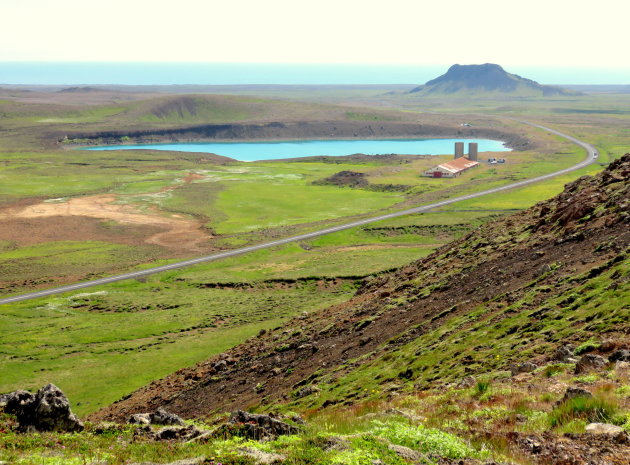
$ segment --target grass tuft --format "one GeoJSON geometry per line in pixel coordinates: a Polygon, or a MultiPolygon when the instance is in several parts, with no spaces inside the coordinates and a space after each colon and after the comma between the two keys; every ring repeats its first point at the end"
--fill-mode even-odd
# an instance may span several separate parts
{"type": "Polygon", "coordinates": [[[474,394],[477,398],[485,394],[489,391],[490,387],[490,382],[488,381],[478,381],[475,386],[474,394]]]}
{"type": "Polygon", "coordinates": [[[575,420],[584,420],[590,422],[599,422],[608,423],[613,421],[618,411],[618,403],[610,397],[598,396],[591,397],[579,396],[563,402],[550,412],[549,417],[549,424],[552,429],[566,425],[575,420]]]}

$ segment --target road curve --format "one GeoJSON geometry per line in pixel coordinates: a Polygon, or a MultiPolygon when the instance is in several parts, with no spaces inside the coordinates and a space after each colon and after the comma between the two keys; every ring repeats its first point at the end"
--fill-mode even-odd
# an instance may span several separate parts
{"type": "Polygon", "coordinates": [[[218,260],[297,241],[304,240],[383,220],[390,219],[406,215],[425,212],[440,207],[462,201],[521,187],[580,169],[591,164],[596,160],[598,153],[593,146],[574,137],[538,124],[520,120],[515,121],[541,129],[564,138],[585,149],[587,156],[583,161],[571,167],[559,171],[495,188],[417,207],[352,222],[308,233],[273,241],[214,254],[147,269],[122,274],[34,292],[0,299],[0,305],[39,298],[87,288],[129,279],[139,278],[166,271],[191,266],[196,264],[218,260]]]}

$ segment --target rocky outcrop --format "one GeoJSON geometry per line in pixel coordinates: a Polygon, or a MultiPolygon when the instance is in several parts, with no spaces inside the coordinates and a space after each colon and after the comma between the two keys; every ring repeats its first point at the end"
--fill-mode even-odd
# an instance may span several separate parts
{"type": "Polygon", "coordinates": [[[153,439],[161,441],[169,440],[170,441],[189,441],[202,435],[205,432],[192,425],[184,427],[166,427],[159,430],[153,434],[153,439]]]}
{"type": "Polygon", "coordinates": [[[131,415],[128,421],[129,424],[140,425],[150,425],[151,423],[150,414],[146,413],[137,413],[139,414],[135,414],[131,415]]]}
{"type": "Polygon", "coordinates": [[[568,363],[575,363],[574,354],[574,346],[570,344],[566,344],[558,347],[555,351],[553,355],[553,360],[556,361],[568,363]]]}
{"type": "Polygon", "coordinates": [[[615,425],[602,423],[592,423],[587,425],[585,429],[586,433],[593,434],[604,434],[615,435],[620,433],[624,433],[624,429],[621,427],[615,425]]]}
{"type": "Polygon", "coordinates": [[[529,362],[524,362],[526,363],[516,364],[511,364],[509,367],[510,373],[511,371],[512,376],[515,376],[522,373],[529,373],[534,371],[537,369],[537,365],[533,363],[529,362]]]}
{"type": "Polygon", "coordinates": [[[229,424],[241,426],[240,431],[246,438],[260,440],[268,438],[274,438],[283,435],[289,435],[298,433],[298,428],[281,421],[269,415],[257,414],[252,414],[239,410],[237,410],[230,415],[229,424]]]}
{"type": "Polygon", "coordinates": [[[393,444],[389,444],[388,447],[391,451],[407,462],[414,463],[424,463],[428,462],[427,458],[419,452],[407,447],[393,444]]]}
{"type": "Polygon", "coordinates": [[[171,413],[160,407],[154,413],[142,413],[134,414],[129,418],[128,423],[132,424],[147,425],[171,425],[184,426],[185,424],[182,418],[175,414],[171,413]]]}
{"type": "Polygon", "coordinates": [[[369,183],[366,174],[361,172],[347,171],[347,170],[336,173],[331,176],[319,181],[317,181],[313,184],[324,185],[331,185],[353,187],[367,187],[369,183]]]}
{"type": "Polygon", "coordinates": [[[260,465],[270,465],[279,464],[285,462],[287,458],[283,455],[272,453],[265,452],[257,449],[246,447],[242,447],[237,449],[240,454],[251,459],[255,464],[260,465]]]}
{"type": "Polygon", "coordinates": [[[597,371],[603,369],[607,363],[606,359],[601,356],[593,354],[584,354],[578,361],[575,368],[575,374],[579,374],[590,371],[597,371]]]}
{"type": "Polygon", "coordinates": [[[576,387],[568,387],[562,399],[555,404],[559,405],[571,399],[578,397],[585,397],[589,398],[592,397],[592,393],[589,391],[582,388],[576,387]]]}
{"type": "Polygon", "coordinates": [[[72,413],[68,399],[59,388],[52,384],[48,384],[42,388],[34,395],[26,391],[18,390],[8,395],[6,401],[5,412],[16,416],[21,432],[42,432],[46,431],[67,432],[80,431],[84,429],[83,423],[72,413]]]}
{"type": "Polygon", "coordinates": [[[614,352],[610,355],[609,360],[611,362],[619,362],[617,361],[626,362],[630,362],[630,350],[625,349],[621,349],[614,352]]]}

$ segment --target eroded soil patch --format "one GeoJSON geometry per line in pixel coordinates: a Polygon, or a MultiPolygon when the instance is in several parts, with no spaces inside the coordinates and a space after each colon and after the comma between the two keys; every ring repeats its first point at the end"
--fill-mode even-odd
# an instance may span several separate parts
{"type": "Polygon", "coordinates": [[[155,210],[142,212],[134,205],[116,203],[121,196],[113,194],[101,194],[73,198],[56,202],[42,202],[32,205],[6,208],[0,212],[0,240],[11,240],[25,245],[55,240],[92,240],[96,239],[113,240],[133,244],[143,243],[156,245],[171,249],[197,252],[204,249],[203,245],[211,236],[201,229],[201,223],[176,214],[162,215],[155,210]],[[115,222],[132,228],[125,228],[124,234],[115,232],[111,235],[106,234],[109,229],[95,224],[94,219],[115,222]]]}

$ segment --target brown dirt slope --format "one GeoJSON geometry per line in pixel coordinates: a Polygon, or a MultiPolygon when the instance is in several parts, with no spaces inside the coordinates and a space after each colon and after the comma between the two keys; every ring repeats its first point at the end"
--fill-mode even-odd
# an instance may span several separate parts
{"type": "MultiPolygon", "coordinates": [[[[531,282],[545,288],[545,294],[534,299],[547,300],[571,291],[576,285],[570,277],[583,273],[594,277],[621,261],[627,260],[630,237],[630,154],[626,154],[595,177],[583,177],[565,186],[564,192],[527,210],[485,225],[454,242],[441,248],[427,258],[367,281],[350,301],[317,313],[304,314],[280,328],[255,337],[225,353],[156,381],[114,404],[92,415],[91,420],[124,420],[129,414],[162,406],[185,417],[203,417],[215,411],[225,411],[289,399],[289,393],[309,380],[338,368],[340,375],[401,346],[441,326],[450,319],[484,305],[491,311],[493,306],[507,306],[529,292],[531,282]]],[[[416,384],[441,383],[446,380],[414,374],[416,384]]],[[[615,328],[618,333],[630,333],[630,321],[615,328]]],[[[595,330],[583,325],[580,330],[582,336],[595,335],[595,330]]],[[[518,349],[510,360],[501,361],[507,367],[518,355],[518,349]]],[[[541,302],[531,301],[530,308],[541,302]]],[[[627,286],[627,281],[615,285],[627,286]]]]}

